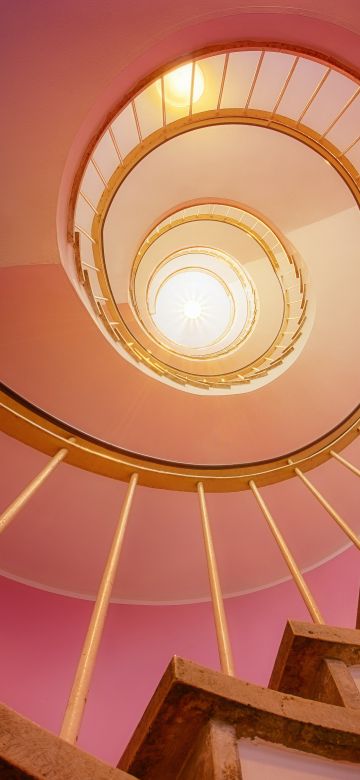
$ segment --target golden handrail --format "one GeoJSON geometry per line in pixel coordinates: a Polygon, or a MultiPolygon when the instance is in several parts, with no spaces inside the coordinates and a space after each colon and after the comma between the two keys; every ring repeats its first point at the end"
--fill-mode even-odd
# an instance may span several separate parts
{"type": "MultiPolygon", "coordinates": [[[[306,57],[336,69],[346,76],[355,79],[360,77],[359,69],[353,66],[337,57],[331,56],[323,51],[293,44],[285,45],[283,41],[253,40],[244,40],[238,41],[233,41],[227,45],[223,44],[213,44],[193,50],[186,58],[185,62],[194,61],[210,56],[245,50],[253,50],[267,52],[281,52],[292,55],[306,57]]],[[[81,160],[74,179],[69,201],[67,228],[68,241],[72,242],[74,234],[74,221],[76,202],[80,184],[82,180],[86,166],[97,144],[107,129],[125,107],[140,94],[145,87],[159,79],[161,81],[167,73],[179,66],[184,64],[184,57],[178,57],[167,63],[165,71],[163,66],[155,69],[133,86],[131,90],[116,103],[97,128],[86,151],[81,160]]],[[[162,99],[163,129],[167,124],[167,130],[169,129],[164,108],[165,101],[162,99]]],[[[267,124],[274,118],[274,112],[262,112],[269,115],[266,120],[267,124]]],[[[185,117],[187,121],[189,125],[189,117],[185,117]]],[[[148,145],[144,148],[146,153],[148,145]]],[[[122,157],[119,162],[123,163],[122,157]]],[[[216,106],[216,111],[220,110],[216,106]]],[[[317,133],[317,138],[321,137],[317,133]]]]}
{"type": "Polygon", "coordinates": [[[232,492],[248,489],[250,480],[254,480],[261,486],[278,482],[292,477],[294,465],[307,471],[330,459],[334,450],[341,451],[358,436],[360,421],[360,405],[334,428],[323,436],[300,449],[274,459],[242,464],[220,465],[185,464],[154,458],[125,450],[93,437],[53,417],[22,398],[4,385],[0,383],[0,430],[30,446],[52,456],[64,447],[68,450],[65,460],[68,464],[105,476],[128,482],[133,472],[138,472],[140,485],[161,489],[196,492],[198,483],[202,482],[207,492],[232,492]],[[69,441],[74,436],[77,441],[69,441]],[[295,465],[289,463],[290,458],[295,465]]]}

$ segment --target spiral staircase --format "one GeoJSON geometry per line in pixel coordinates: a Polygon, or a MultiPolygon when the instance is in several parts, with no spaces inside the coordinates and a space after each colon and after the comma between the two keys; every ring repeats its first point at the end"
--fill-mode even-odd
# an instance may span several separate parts
{"type": "MultiPolygon", "coordinates": [[[[360,642],[355,617],[358,588],[360,435],[359,386],[360,105],[359,10],[356,3],[297,5],[216,4],[202,0],[196,13],[186,1],[181,9],[96,3],[44,7],[38,2],[6,9],[9,55],[18,54],[5,96],[12,108],[4,123],[5,170],[3,243],[0,417],[2,463],[0,572],[4,599],[4,702],[0,711],[0,775],[13,778],[115,777],[233,780],[261,777],[356,778],[360,760],[360,642]],[[6,668],[7,647],[30,647],[28,633],[36,630],[36,599],[49,599],[41,623],[61,632],[63,655],[68,627],[72,656],[56,723],[37,712],[6,668]],[[107,764],[101,747],[102,695],[98,693],[96,672],[115,609],[133,625],[149,622],[143,647],[111,630],[125,655],[106,670],[110,679],[119,665],[128,679],[127,708],[116,707],[129,743],[116,770],[107,764]],[[272,641],[271,676],[248,681],[241,643],[255,649],[255,666],[272,641]],[[186,618],[190,661],[186,659],[171,625],[186,618]],[[172,659],[153,696],[162,644],[172,659]],[[253,599],[245,625],[238,618],[247,599],[253,599]],[[84,726],[100,738],[82,741],[84,726]],[[272,611],[279,628],[270,639],[272,611]],[[70,640],[77,619],[79,640],[70,640]]],[[[51,664],[45,661],[47,681],[52,678],[51,664]]],[[[53,676],[63,674],[60,656],[53,676]]],[[[118,756],[125,744],[110,749],[118,756]]]]}

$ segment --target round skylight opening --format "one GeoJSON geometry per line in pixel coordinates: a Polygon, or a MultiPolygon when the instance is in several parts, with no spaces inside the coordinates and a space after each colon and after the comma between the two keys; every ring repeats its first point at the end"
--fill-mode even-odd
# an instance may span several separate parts
{"type": "Polygon", "coordinates": [[[200,302],[196,300],[190,300],[185,302],[183,308],[185,317],[192,319],[196,319],[200,316],[202,312],[202,308],[200,302]]]}
{"type": "MultiPolygon", "coordinates": [[[[157,247],[147,243],[145,254],[135,268],[130,283],[130,294],[141,325],[160,347],[167,350],[169,355],[180,355],[192,360],[210,360],[224,356],[238,347],[252,329],[256,312],[254,288],[246,271],[236,258],[215,247],[190,246],[161,257],[157,252],[157,247]]],[[[170,237],[166,230],[163,238],[167,244],[170,237]]]]}
{"type": "Polygon", "coordinates": [[[157,328],[166,338],[183,348],[200,349],[205,349],[220,340],[231,326],[234,313],[234,304],[232,295],[225,282],[213,272],[205,269],[191,268],[184,268],[166,277],[159,286],[155,301],[155,310],[151,315],[157,328]]]}

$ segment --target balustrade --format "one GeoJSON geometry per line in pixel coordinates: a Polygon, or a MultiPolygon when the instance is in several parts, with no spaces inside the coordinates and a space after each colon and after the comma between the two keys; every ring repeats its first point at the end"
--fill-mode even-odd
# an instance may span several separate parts
{"type": "MultiPolygon", "coordinates": [[[[268,462],[227,467],[191,466],[157,461],[132,453],[128,453],[91,438],[55,420],[18,397],[2,386],[0,402],[0,427],[6,432],[51,455],[51,459],[0,515],[0,532],[5,531],[10,523],[61,462],[65,462],[127,481],[128,485],[81,654],[70,694],[60,735],[65,742],[76,744],[110,601],[136,485],[141,484],[196,491],[199,499],[201,523],[221,669],[227,677],[234,677],[234,665],[219,574],[206,501],[206,489],[212,491],[247,489],[251,491],[279,548],[294,581],[318,630],[326,630],[324,618],[300,570],[258,487],[296,475],[310,491],[356,547],[360,549],[360,543],[356,534],[303,472],[329,459],[333,459],[359,476],[360,470],[337,452],[355,438],[359,431],[359,408],[333,431],[301,450],[268,462]],[[56,445],[64,445],[53,454],[56,445]]],[[[339,630],[345,638],[337,643],[334,639],[321,677],[315,679],[308,698],[335,696],[335,705],[339,699],[344,708],[351,706],[358,709],[355,731],[359,742],[359,758],[360,762],[360,698],[348,677],[343,693],[337,693],[344,677],[344,659],[349,661],[348,648],[350,641],[354,662],[360,661],[360,643],[355,641],[354,632],[348,638],[345,630],[339,630]]],[[[211,719],[207,727],[213,744],[223,744],[224,732],[229,749],[228,725],[219,727],[211,719]]],[[[131,761],[123,758],[122,767],[131,771],[139,772],[137,748],[131,761]]],[[[283,676],[273,683],[278,672],[274,671],[271,686],[284,691],[284,668],[278,659],[277,666],[283,676]]],[[[190,761],[190,768],[175,776],[187,780],[197,776],[190,761]]],[[[143,773],[140,762],[140,778],[156,777],[151,773],[143,773]]],[[[171,667],[174,680],[179,676],[178,667],[171,667]]],[[[342,752],[347,757],[352,756],[350,747],[342,752]]],[[[186,669],[186,675],[193,675],[190,664],[186,669]]],[[[315,752],[315,736],[309,749],[315,752]]],[[[321,636],[331,645],[329,634],[321,636]]],[[[290,650],[284,639],[288,661],[290,650]]],[[[257,706],[268,707],[265,700],[257,706]]],[[[167,778],[166,772],[155,776],[167,778]]],[[[291,646],[297,643],[292,634],[291,646]]],[[[211,678],[216,689],[216,680],[211,678]]]]}

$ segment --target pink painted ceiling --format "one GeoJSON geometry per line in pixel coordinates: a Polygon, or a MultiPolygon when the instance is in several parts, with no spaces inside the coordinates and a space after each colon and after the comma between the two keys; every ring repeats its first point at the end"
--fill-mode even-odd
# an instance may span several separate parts
{"type": "MultiPolygon", "coordinates": [[[[360,68],[360,18],[358,2],[311,1],[255,4],[231,1],[199,0],[170,4],[164,0],[128,3],[65,0],[62,4],[14,1],[4,12],[3,72],[9,73],[3,92],[1,215],[1,270],[0,353],[1,379],[30,400],[75,425],[130,449],[177,459],[216,462],[262,458],[300,446],[331,427],[352,410],[358,400],[359,376],[353,354],[354,342],[336,336],[325,350],[327,327],[334,327],[334,301],[328,301],[316,350],[304,352],[284,377],[245,398],[198,398],[162,386],[122,361],[103,337],[79,301],[60,263],[58,240],[64,251],[64,226],[70,186],[81,155],[103,117],[134,83],[161,65],[203,46],[236,39],[279,40],[316,49],[360,68]]],[[[95,592],[124,486],[62,467],[3,537],[0,549],[0,568],[9,575],[55,589],[90,595],[95,592]]],[[[148,602],[207,598],[206,575],[199,536],[196,497],[173,495],[140,489],[114,597],[148,602]]],[[[235,593],[281,579],[286,573],[248,495],[209,498],[225,593],[235,593]]],[[[343,536],[302,488],[293,481],[265,491],[302,566],[312,566],[343,547],[343,536]]],[[[2,437],[2,501],[5,506],[43,462],[42,456],[2,437]]],[[[357,529],[356,478],[337,464],[327,464],[313,477],[357,529]]],[[[351,306],[350,334],[358,325],[356,309],[351,306]]],[[[349,455],[359,464],[360,451],[355,443],[349,455]]],[[[356,252],[351,241],[345,252],[356,252]]],[[[351,290],[359,281],[354,274],[351,290]]]]}
{"type": "MultiPolygon", "coordinates": [[[[96,593],[125,491],[124,485],[62,464],[2,536],[0,550],[0,572],[46,588],[91,597],[96,593]]],[[[136,492],[113,596],[115,600],[148,603],[205,600],[210,596],[202,540],[197,494],[155,490],[139,487],[136,492]]],[[[241,593],[287,578],[288,571],[251,493],[244,491],[238,494],[212,494],[208,496],[208,507],[218,559],[222,587],[226,595],[241,593]]],[[[299,481],[295,478],[263,490],[263,495],[300,566],[312,568],[345,547],[349,542],[333,521],[299,481]]],[[[311,479],[353,528],[360,533],[360,520],[358,512],[358,478],[337,462],[329,462],[312,472],[311,479]]],[[[2,501],[5,507],[22,487],[44,464],[46,457],[3,435],[0,439],[0,459],[6,466],[7,481],[2,488],[2,501]]],[[[356,440],[347,450],[347,457],[360,468],[360,441],[356,440]]]]}
{"type": "MultiPolygon", "coordinates": [[[[104,338],[83,307],[60,266],[19,267],[1,270],[3,298],[1,314],[4,324],[0,331],[2,380],[18,392],[56,416],[92,434],[134,451],[180,461],[212,463],[231,463],[273,457],[297,448],[320,436],[339,422],[356,406],[359,393],[359,364],[352,357],[360,313],[356,307],[360,268],[353,263],[350,288],[346,291],[351,301],[351,321],[333,316],[339,304],[333,292],[341,289],[341,278],[332,277],[332,297],[323,296],[311,338],[293,366],[277,379],[259,390],[239,396],[209,398],[185,393],[168,387],[145,375],[121,358],[104,338]],[[14,300],[17,314],[14,318],[14,300]]],[[[336,251],[336,237],[331,233],[336,251]]]]}

